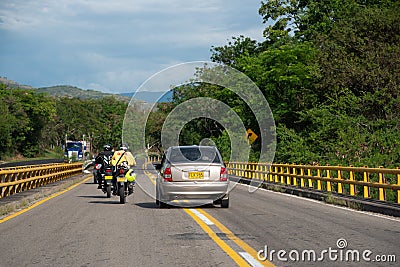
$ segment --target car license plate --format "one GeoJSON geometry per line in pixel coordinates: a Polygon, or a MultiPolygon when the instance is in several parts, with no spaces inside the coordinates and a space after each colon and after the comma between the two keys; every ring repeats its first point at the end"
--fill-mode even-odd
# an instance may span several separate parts
{"type": "Polygon", "coordinates": [[[188,177],[190,179],[204,179],[204,172],[189,172],[188,177]]]}
{"type": "Polygon", "coordinates": [[[125,182],[126,180],[126,178],[124,177],[118,177],[117,180],[117,182],[125,182]]]}
{"type": "Polygon", "coordinates": [[[107,176],[106,174],[105,179],[106,180],[110,180],[114,177],[111,176],[107,176]]]}

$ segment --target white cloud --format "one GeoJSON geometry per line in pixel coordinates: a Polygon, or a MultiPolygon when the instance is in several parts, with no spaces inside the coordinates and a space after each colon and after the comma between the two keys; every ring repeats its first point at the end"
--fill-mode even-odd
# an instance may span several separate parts
{"type": "Polygon", "coordinates": [[[63,82],[86,88],[93,86],[102,90],[119,90],[127,91],[133,86],[137,86],[150,76],[166,66],[187,61],[210,59],[210,47],[223,45],[233,36],[242,35],[261,40],[264,27],[261,18],[258,14],[259,0],[246,1],[238,0],[225,1],[221,0],[171,0],[167,1],[151,0],[57,0],[27,0],[23,1],[0,0],[0,33],[2,40],[0,47],[0,69],[5,72],[0,74],[14,79],[19,82],[36,86],[49,86],[63,82]],[[23,62],[26,69],[13,67],[15,62],[23,62]],[[31,74],[27,66],[35,68],[35,75],[31,74]]]}

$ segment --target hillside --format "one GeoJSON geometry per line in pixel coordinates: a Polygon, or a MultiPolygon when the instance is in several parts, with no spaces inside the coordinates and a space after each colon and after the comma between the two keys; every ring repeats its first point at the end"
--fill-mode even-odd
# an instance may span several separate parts
{"type": "MultiPolygon", "coordinates": [[[[97,99],[105,97],[113,96],[117,99],[126,102],[130,101],[134,93],[111,94],[89,89],[85,90],[75,86],[67,85],[59,85],[47,87],[34,88],[34,87],[27,85],[23,85],[16,82],[5,77],[0,77],[0,84],[5,84],[8,88],[13,89],[17,88],[34,90],[39,93],[45,93],[51,96],[56,97],[63,97],[83,99],[97,99]]],[[[162,92],[149,92],[145,91],[143,92],[139,92],[135,94],[135,98],[140,102],[152,103],[159,102],[170,102],[172,98],[172,90],[166,93],[159,99],[158,99],[162,92]]]]}
{"type": "Polygon", "coordinates": [[[77,87],[66,85],[57,85],[59,86],[44,87],[36,89],[37,92],[50,94],[50,96],[61,97],[77,98],[82,99],[97,99],[110,96],[114,96],[117,99],[123,101],[129,102],[131,98],[116,94],[112,94],[102,93],[102,92],[89,89],[88,90],[84,90],[77,87]]]}
{"type": "Polygon", "coordinates": [[[126,102],[130,101],[131,97],[125,96],[118,94],[114,94],[102,93],[102,92],[89,89],[87,90],[81,89],[77,87],[68,85],[60,85],[48,87],[35,88],[31,86],[27,85],[23,85],[16,82],[5,77],[0,77],[0,84],[5,84],[8,88],[13,89],[19,88],[24,89],[34,90],[38,93],[45,93],[51,96],[56,97],[63,97],[83,99],[97,99],[110,96],[114,96],[117,99],[126,102]]]}
{"type": "Polygon", "coordinates": [[[8,87],[12,89],[14,88],[29,89],[35,89],[32,87],[27,85],[23,85],[16,82],[12,80],[10,80],[5,77],[0,77],[0,84],[4,84],[8,87]]]}

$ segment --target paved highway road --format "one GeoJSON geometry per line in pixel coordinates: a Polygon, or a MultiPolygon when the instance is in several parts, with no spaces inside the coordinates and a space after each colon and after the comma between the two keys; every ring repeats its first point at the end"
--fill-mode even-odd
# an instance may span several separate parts
{"type": "Polygon", "coordinates": [[[264,190],[258,190],[254,193],[249,193],[247,186],[237,185],[231,194],[230,209],[209,206],[193,209],[176,208],[158,209],[153,198],[144,192],[151,190],[153,175],[138,169],[138,177],[145,190],[137,187],[134,196],[128,196],[126,205],[121,205],[117,197],[107,199],[92,182],[91,178],[73,189],[13,218],[0,223],[0,266],[238,266],[251,266],[272,265],[269,260],[263,261],[266,250],[268,259],[276,266],[398,266],[400,259],[400,220],[387,217],[352,211],[318,202],[264,190]],[[376,263],[376,259],[393,261],[392,254],[397,257],[397,262],[376,263]],[[358,262],[353,262],[357,254],[360,258],[358,262]]]}

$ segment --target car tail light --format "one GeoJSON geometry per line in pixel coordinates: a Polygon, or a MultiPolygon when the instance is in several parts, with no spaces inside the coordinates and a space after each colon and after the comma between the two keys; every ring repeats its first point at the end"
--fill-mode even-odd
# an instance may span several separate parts
{"type": "Polygon", "coordinates": [[[220,181],[227,181],[228,179],[228,177],[227,168],[223,167],[221,167],[220,174],[220,181]]]}
{"type": "Polygon", "coordinates": [[[111,173],[112,172],[111,168],[106,168],[108,169],[105,169],[106,174],[107,173],[111,173]]]}
{"type": "Polygon", "coordinates": [[[164,181],[168,182],[172,182],[172,177],[171,168],[169,167],[167,167],[164,172],[164,181]]]}
{"type": "Polygon", "coordinates": [[[125,172],[125,171],[122,167],[119,171],[120,174],[124,174],[125,172]]]}

